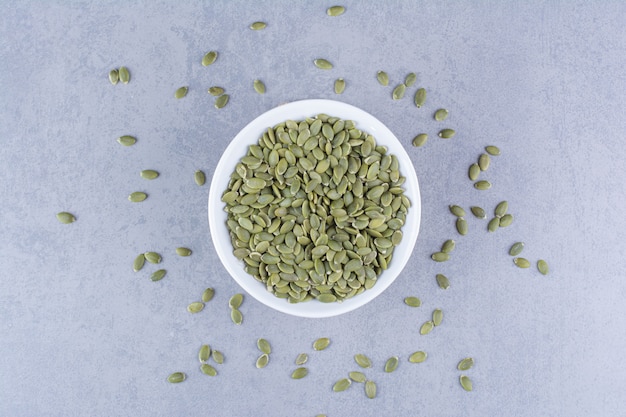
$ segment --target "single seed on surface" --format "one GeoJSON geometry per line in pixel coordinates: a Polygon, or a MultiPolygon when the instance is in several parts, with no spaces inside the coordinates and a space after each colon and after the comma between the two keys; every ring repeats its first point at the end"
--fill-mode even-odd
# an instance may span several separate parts
{"type": "Polygon", "coordinates": [[[305,377],[308,373],[308,369],[304,367],[299,367],[292,372],[291,377],[293,379],[301,379],[305,377]]]}
{"type": "Polygon", "coordinates": [[[150,180],[156,179],[159,175],[159,174],[157,171],[153,170],[143,170],[140,172],[140,176],[145,179],[150,180]]]}
{"type": "Polygon", "coordinates": [[[489,181],[483,180],[481,180],[474,183],[474,187],[479,190],[487,190],[491,188],[491,184],[489,181]]]}
{"type": "Polygon", "coordinates": [[[380,84],[384,86],[388,86],[389,82],[389,78],[387,73],[386,72],[381,70],[377,72],[377,79],[380,84]]]}
{"type": "Polygon", "coordinates": [[[145,252],[144,255],[145,259],[149,262],[153,264],[157,264],[161,262],[162,259],[160,254],[159,254],[155,252],[145,252]]]}
{"type": "Polygon", "coordinates": [[[216,98],[214,106],[218,109],[220,109],[226,106],[229,100],[230,96],[227,94],[223,94],[216,98]]]}
{"type": "Polygon", "coordinates": [[[213,96],[219,96],[223,94],[224,94],[225,91],[224,88],[217,86],[213,86],[208,89],[208,93],[212,95],[213,96]]]}
{"type": "Polygon", "coordinates": [[[455,134],[456,133],[455,130],[447,128],[446,129],[442,129],[438,134],[440,138],[447,139],[452,138],[455,134]]]}
{"type": "Polygon", "coordinates": [[[498,147],[491,145],[487,146],[486,145],[485,149],[487,153],[493,156],[499,156],[500,154],[500,150],[498,147]]]}
{"type": "Polygon", "coordinates": [[[332,16],[338,16],[344,13],[345,11],[345,7],[341,6],[332,6],[327,9],[327,15],[332,16]]]}
{"type": "Polygon", "coordinates": [[[161,269],[156,271],[151,275],[151,280],[154,282],[161,281],[159,280],[163,279],[166,274],[167,273],[165,269],[161,269]]]}
{"type": "Polygon", "coordinates": [[[265,28],[266,28],[267,24],[264,22],[258,21],[253,23],[248,27],[253,30],[261,30],[265,28]]]}
{"type": "Polygon", "coordinates": [[[481,171],[486,171],[489,167],[490,163],[490,159],[488,154],[481,154],[479,157],[478,161],[478,165],[481,171]]]}
{"type": "Polygon", "coordinates": [[[199,312],[203,310],[205,305],[201,302],[191,302],[187,307],[188,312],[194,314],[199,312]]]}
{"type": "Polygon", "coordinates": [[[476,206],[471,206],[470,209],[473,215],[477,218],[484,219],[486,218],[486,214],[485,210],[480,207],[476,206]]]}
{"type": "Polygon", "coordinates": [[[202,61],[202,65],[206,67],[214,63],[216,60],[218,56],[218,52],[214,51],[209,51],[203,56],[202,61]]]}
{"type": "Polygon", "coordinates": [[[520,254],[523,250],[524,248],[524,243],[522,242],[517,242],[513,244],[509,250],[509,255],[512,256],[516,256],[520,254]]]}
{"type": "Polygon", "coordinates": [[[520,268],[529,268],[530,266],[530,262],[526,259],[521,257],[517,257],[513,259],[514,264],[520,268]]]}
{"type": "Polygon", "coordinates": [[[345,80],[342,78],[338,78],[334,83],[334,92],[337,94],[341,94],[344,92],[345,88],[345,80]]]}
{"type": "Polygon", "coordinates": [[[373,381],[369,380],[365,382],[365,391],[368,398],[372,399],[376,397],[377,388],[375,383],[373,381]]]}
{"type": "Polygon", "coordinates": [[[76,221],[76,219],[74,215],[68,212],[60,212],[56,214],[56,217],[59,222],[63,224],[67,224],[72,223],[76,221]]]}
{"type": "Polygon", "coordinates": [[[445,290],[447,290],[448,289],[450,285],[449,280],[445,275],[441,274],[437,274],[436,276],[436,280],[439,287],[445,290]]]}
{"type": "Polygon", "coordinates": [[[200,170],[196,170],[194,174],[194,179],[196,183],[198,186],[202,186],[204,185],[206,181],[206,177],[204,172],[200,170]]]}
{"type": "Polygon", "coordinates": [[[468,177],[473,181],[477,180],[478,177],[481,171],[479,165],[476,163],[474,163],[470,165],[468,173],[468,177]]]}
{"type": "Polygon", "coordinates": [[[119,79],[123,84],[128,84],[128,83],[130,80],[130,73],[128,70],[125,66],[121,66],[118,71],[119,79]]]}
{"type": "Polygon", "coordinates": [[[331,339],[323,337],[325,338],[318,338],[313,344],[313,346],[314,350],[319,351],[326,349],[329,345],[330,344],[330,340],[331,339]]]}
{"type": "Polygon", "coordinates": [[[174,372],[168,376],[168,382],[173,383],[178,383],[183,382],[186,378],[186,374],[182,372],[174,372]]]}
{"type": "Polygon", "coordinates": [[[469,357],[463,359],[458,363],[457,368],[458,370],[463,371],[464,371],[468,370],[473,367],[474,363],[474,362],[473,358],[469,357]]]}
{"type": "Polygon", "coordinates": [[[508,209],[508,203],[507,201],[503,201],[499,203],[498,203],[494,211],[495,216],[497,217],[501,217],[505,215],[508,209]]]}
{"type": "Polygon", "coordinates": [[[202,301],[206,303],[207,302],[211,301],[214,296],[214,289],[212,288],[209,288],[205,289],[202,295],[202,301]]]}
{"type": "Polygon", "coordinates": [[[180,256],[185,257],[190,256],[192,253],[193,252],[189,249],[184,247],[180,247],[176,249],[176,253],[180,256]]]}
{"type": "Polygon", "coordinates": [[[406,75],[404,83],[406,87],[410,87],[414,84],[415,84],[417,77],[415,73],[412,72],[406,75]]]}
{"type": "Polygon", "coordinates": [[[266,92],[266,88],[264,83],[260,80],[259,79],[255,79],[253,83],[254,90],[258,93],[260,94],[264,94],[266,92]]]}
{"type": "Polygon", "coordinates": [[[237,309],[242,305],[243,299],[243,294],[239,293],[238,293],[234,295],[229,299],[229,307],[232,309],[237,309]]]}
{"type": "Polygon", "coordinates": [[[356,354],[354,357],[355,361],[360,367],[365,368],[370,368],[372,365],[371,361],[366,355],[362,354],[356,354]]]}
{"type": "Polygon", "coordinates": [[[419,134],[413,139],[412,144],[412,145],[416,147],[420,147],[424,145],[426,142],[428,138],[428,135],[424,133],[420,134],[419,134]]]}
{"type": "Polygon", "coordinates": [[[437,121],[443,121],[447,119],[449,113],[448,112],[446,109],[438,109],[435,113],[434,115],[434,119],[437,121]]]}
{"type": "Polygon", "coordinates": [[[299,353],[295,360],[295,364],[297,365],[301,365],[305,364],[308,360],[308,355],[305,353],[299,353]]]}
{"type": "Polygon", "coordinates": [[[206,363],[202,363],[200,367],[201,371],[206,375],[211,376],[216,376],[217,374],[217,370],[212,366],[206,363]]]}
{"type": "Polygon", "coordinates": [[[549,273],[549,268],[548,264],[545,260],[541,259],[537,261],[537,268],[541,274],[546,275],[549,273]]]}
{"type": "Polygon", "coordinates": [[[459,234],[464,235],[468,234],[468,226],[467,222],[464,218],[460,217],[456,219],[456,228],[459,234]]]}
{"type": "Polygon", "coordinates": [[[135,144],[137,140],[136,139],[135,137],[128,135],[123,135],[117,139],[118,143],[119,143],[124,146],[131,146],[135,144]]]}
{"type": "Polygon", "coordinates": [[[441,324],[443,317],[443,313],[441,309],[435,309],[432,314],[432,319],[434,326],[438,326],[441,324]]]}
{"type": "Polygon", "coordinates": [[[444,262],[449,260],[450,256],[448,253],[440,252],[436,252],[431,255],[431,257],[434,261],[439,262],[444,262]]]}
{"type": "Polygon", "coordinates": [[[271,353],[271,347],[269,343],[266,339],[260,338],[257,341],[257,346],[258,348],[262,353],[269,354],[271,353]]]}
{"type": "Polygon", "coordinates": [[[409,296],[404,299],[404,303],[409,306],[412,307],[420,307],[421,305],[421,300],[417,297],[413,296],[409,296]]]}
{"type": "Polygon", "coordinates": [[[421,335],[425,335],[431,332],[434,326],[434,324],[432,321],[428,321],[424,323],[423,324],[420,329],[420,333],[421,335]]]}
{"type": "Polygon", "coordinates": [[[243,320],[243,317],[241,313],[238,309],[232,309],[231,312],[231,319],[235,325],[241,325],[243,320]]]}
{"type": "Polygon", "coordinates": [[[213,350],[212,353],[212,357],[214,361],[218,364],[223,364],[224,360],[224,357],[222,353],[218,350],[213,350]]]}
{"type": "Polygon", "coordinates": [[[420,108],[425,104],[426,98],[426,90],[423,88],[421,88],[416,91],[414,98],[414,103],[416,107],[420,108]]]}
{"type": "Polygon", "coordinates": [[[198,354],[198,358],[201,363],[204,363],[208,361],[210,357],[211,353],[211,349],[209,345],[205,344],[201,346],[201,347],[198,354]]]}
{"type": "Polygon", "coordinates": [[[513,217],[511,214],[504,214],[500,219],[499,226],[502,227],[506,227],[512,224],[514,218],[513,217]]]}
{"type": "Polygon", "coordinates": [[[333,386],[333,391],[335,392],[339,392],[344,391],[348,388],[350,387],[352,381],[351,380],[347,378],[343,378],[336,382],[333,386]]]}
{"type": "Polygon", "coordinates": [[[491,219],[488,224],[488,231],[491,232],[495,232],[500,226],[500,219],[496,217],[495,217],[491,219]]]}
{"type": "Polygon", "coordinates": [[[441,251],[441,252],[448,253],[449,253],[454,250],[455,246],[455,241],[451,239],[447,239],[442,246],[441,251]]]}
{"type": "Polygon", "coordinates": [[[449,208],[450,212],[454,215],[458,217],[465,217],[466,213],[464,209],[461,207],[457,205],[450,205],[449,208]]]}
{"type": "Polygon", "coordinates": [[[259,356],[256,362],[256,367],[260,369],[265,367],[268,364],[269,360],[269,356],[267,353],[263,353],[263,354],[259,356]]]}
{"type": "Polygon", "coordinates": [[[464,390],[468,391],[472,391],[472,388],[473,390],[472,382],[469,377],[465,376],[466,375],[461,375],[460,378],[460,383],[464,390]]]}
{"type": "Polygon", "coordinates": [[[181,87],[176,90],[174,95],[176,99],[180,99],[186,96],[188,91],[188,87],[186,86],[182,86],[184,87],[181,87]]]}
{"type": "Polygon", "coordinates": [[[142,253],[143,254],[139,254],[135,259],[133,263],[133,268],[134,272],[137,272],[143,268],[146,259],[144,254],[142,253]]]}
{"type": "Polygon", "coordinates": [[[117,69],[111,69],[109,73],[109,79],[111,83],[111,84],[115,85],[118,83],[119,79],[119,74],[117,69]]]}
{"type": "Polygon", "coordinates": [[[410,363],[421,363],[425,361],[427,357],[427,353],[423,351],[418,351],[411,354],[408,359],[410,363]]]}
{"type": "Polygon", "coordinates": [[[349,372],[349,376],[352,381],[362,383],[366,381],[367,380],[365,374],[361,373],[363,372],[356,371],[352,371],[354,372],[349,372]]]}
{"type": "Polygon", "coordinates": [[[327,60],[322,58],[318,58],[313,61],[315,66],[320,69],[328,70],[333,68],[333,65],[327,60]]]}
{"type": "Polygon", "coordinates": [[[144,201],[147,197],[147,194],[142,192],[134,192],[129,195],[128,200],[132,202],[140,202],[144,201]]]}
{"type": "Polygon", "coordinates": [[[385,372],[390,373],[396,370],[399,362],[399,358],[397,356],[393,356],[388,359],[385,364],[384,369],[385,372]]]}
{"type": "Polygon", "coordinates": [[[394,100],[398,100],[403,98],[405,94],[406,89],[406,85],[404,84],[399,84],[399,85],[395,87],[392,93],[392,97],[394,100]]]}

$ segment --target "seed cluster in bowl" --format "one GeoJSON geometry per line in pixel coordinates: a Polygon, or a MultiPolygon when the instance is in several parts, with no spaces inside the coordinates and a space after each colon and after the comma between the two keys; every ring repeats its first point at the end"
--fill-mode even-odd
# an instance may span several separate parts
{"type": "Polygon", "coordinates": [[[256,143],[249,146],[246,154],[237,164],[222,197],[228,217],[227,221],[235,256],[244,262],[246,272],[265,285],[268,291],[293,303],[316,299],[322,302],[340,302],[373,287],[378,277],[391,261],[394,248],[402,241],[402,230],[410,205],[402,186],[405,180],[400,171],[398,159],[387,152],[387,148],[377,144],[373,136],[357,128],[354,122],[322,114],[299,121],[288,120],[266,130],[256,143]]]}

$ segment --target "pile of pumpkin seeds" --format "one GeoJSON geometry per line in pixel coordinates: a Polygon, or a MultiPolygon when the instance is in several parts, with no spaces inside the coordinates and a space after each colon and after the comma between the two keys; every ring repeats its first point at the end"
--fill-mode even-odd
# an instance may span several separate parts
{"type": "Polygon", "coordinates": [[[228,217],[227,221],[235,256],[243,261],[246,272],[265,285],[268,291],[293,303],[316,299],[322,302],[340,302],[375,286],[377,278],[391,263],[394,248],[402,241],[402,230],[410,204],[402,186],[404,182],[396,156],[388,154],[386,147],[377,145],[373,136],[358,129],[352,121],[320,114],[301,121],[288,120],[268,129],[237,164],[222,198],[228,217]]]}

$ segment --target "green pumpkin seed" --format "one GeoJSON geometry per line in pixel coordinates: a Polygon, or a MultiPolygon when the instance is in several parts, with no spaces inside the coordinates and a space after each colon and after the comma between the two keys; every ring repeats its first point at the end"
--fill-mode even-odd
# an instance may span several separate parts
{"type": "Polygon", "coordinates": [[[404,303],[408,306],[413,307],[420,307],[421,305],[421,300],[417,297],[413,296],[409,296],[404,299],[404,303]]]}
{"type": "Polygon", "coordinates": [[[229,307],[232,309],[237,309],[242,305],[243,299],[243,294],[239,293],[238,293],[234,295],[229,299],[229,307]]]}
{"type": "Polygon", "coordinates": [[[291,377],[293,379],[301,379],[308,375],[308,369],[304,367],[299,367],[292,372],[291,377]]]}
{"type": "Polygon", "coordinates": [[[415,73],[412,72],[406,75],[404,83],[406,87],[410,87],[415,84],[417,77],[415,73]]]}
{"type": "Polygon", "coordinates": [[[171,374],[170,374],[167,379],[169,383],[178,383],[183,382],[186,378],[186,374],[182,372],[175,372],[171,374]]]}
{"type": "Polygon", "coordinates": [[[263,354],[259,356],[256,362],[256,367],[259,369],[263,368],[268,365],[269,360],[269,356],[267,353],[263,353],[263,354]]]}
{"type": "Polygon", "coordinates": [[[384,369],[385,372],[390,373],[396,370],[399,362],[399,358],[397,356],[393,356],[388,359],[385,364],[384,369]]]}
{"type": "Polygon", "coordinates": [[[269,343],[266,339],[260,338],[257,341],[257,346],[258,348],[262,353],[269,354],[271,353],[271,347],[269,343]]]}
{"type": "Polygon", "coordinates": [[[344,92],[345,88],[345,80],[342,78],[338,78],[334,83],[334,92],[337,94],[341,94],[344,92]]]}
{"type": "Polygon", "coordinates": [[[427,358],[427,353],[423,351],[418,351],[411,354],[408,359],[410,363],[420,363],[424,362],[427,358]]]}
{"type": "Polygon", "coordinates": [[[117,142],[124,146],[131,146],[135,144],[136,142],[137,141],[135,137],[128,135],[123,135],[117,139],[117,142]]]}
{"type": "Polygon", "coordinates": [[[200,368],[203,374],[210,376],[216,376],[217,374],[217,370],[212,366],[206,363],[202,363],[204,364],[201,364],[200,368]]]}
{"type": "Polygon", "coordinates": [[[389,78],[387,73],[386,72],[381,70],[377,72],[377,79],[379,83],[383,86],[388,86],[389,82],[389,78]]]}
{"type": "Polygon", "coordinates": [[[253,23],[248,27],[253,30],[261,30],[265,28],[266,28],[267,24],[264,22],[258,21],[253,23]]]}
{"type": "Polygon", "coordinates": [[[223,94],[216,98],[214,106],[218,109],[220,109],[226,106],[229,100],[230,96],[227,94],[223,94]]]}
{"type": "Polygon", "coordinates": [[[371,399],[375,398],[376,397],[377,389],[376,385],[373,381],[369,380],[365,382],[365,388],[366,396],[371,399]]]}
{"type": "Polygon", "coordinates": [[[333,68],[333,65],[327,60],[322,58],[318,58],[313,61],[315,66],[320,69],[328,70],[333,68]]]}
{"type": "Polygon", "coordinates": [[[491,188],[491,184],[489,181],[483,180],[481,180],[474,183],[474,187],[479,190],[487,190],[491,188]]]}
{"type": "Polygon", "coordinates": [[[420,333],[421,335],[425,335],[431,332],[434,326],[434,324],[432,321],[428,321],[424,323],[423,324],[420,329],[420,333]]]}
{"type": "Polygon", "coordinates": [[[549,268],[548,264],[545,260],[541,259],[537,261],[537,268],[541,274],[546,275],[549,273],[549,268]]]}
{"type": "Polygon", "coordinates": [[[517,257],[513,259],[514,264],[520,268],[529,268],[530,266],[530,262],[526,259],[521,257],[517,257]]]}
{"type": "Polygon", "coordinates": [[[495,216],[497,217],[501,217],[505,215],[508,209],[508,203],[507,201],[503,201],[499,203],[498,203],[494,211],[495,216]]]}
{"type": "Polygon", "coordinates": [[[523,250],[524,248],[524,243],[522,242],[517,242],[513,244],[509,250],[509,255],[512,256],[516,256],[520,254],[523,250]]]}
{"type": "Polygon", "coordinates": [[[128,200],[132,202],[140,202],[144,201],[147,197],[147,194],[143,192],[134,192],[129,195],[128,200]]]}
{"type": "Polygon", "coordinates": [[[181,87],[176,90],[174,95],[176,99],[180,99],[186,96],[188,91],[188,87],[186,86],[182,86],[184,87],[181,87]]]}
{"type": "Polygon", "coordinates": [[[499,156],[500,154],[501,153],[499,148],[495,146],[491,145],[490,146],[486,146],[485,149],[488,154],[494,156],[499,156]]]}
{"type": "Polygon", "coordinates": [[[431,257],[434,261],[439,262],[444,262],[449,260],[450,259],[450,255],[448,253],[440,252],[436,252],[431,255],[431,257]]]}
{"type": "Polygon", "coordinates": [[[212,357],[214,361],[218,364],[223,364],[224,360],[224,357],[222,353],[218,350],[213,350],[212,353],[212,357]]]}
{"type": "Polygon", "coordinates": [[[194,179],[196,183],[198,186],[202,186],[204,185],[206,181],[206,177],[204,172],[200,170],[196,170],[194,174],[194,179]]]}
{"type": "Polygon", "coordinates": [[[60,212],[56,214],[56,217],[59,222],[63,224],[69,224],[75,222],[76,220],[75,216],[73,214],[66,212],[60,212]]]}
{"type": "Polygon", "coordinates": [[[363,372],[356,371],[354,371],[349,373],[349,377],[352,381],[360,383],[363,383],[367,381],[365,374],[361,373],[363,372]]]}
{"type": "Polygon", "coordinates": [[[331,339],[323,337],[325,338],[318,338],[313,344],[313,346],[314,350],[319,351],[326,349],[329,345],[330,344],[330,340],[331,339]]]}
{"type": "Polygon", "coordinates": [[[266,92],[266,88],[264,83],[261,80],[255,79],[253,83],[254,90],[258,93],[260,94],[264,94],[266,92]]]}
{"type": "Polygon", "coordinates": [[[153,264],[157,264],[161,262],[162,258],[161,255],[155,252],[145,252],[144,254],[145,260],[153,264]]]}
{"type": "Polygon", "coordinates": [[[458,217],[465,217],[466,213],[464,209],[461,207],[457,205],[450,205],[449,208],[450,212],[454,215],[458,217]]]}
{"type": "Polygon", "coordinates": [[[460,217],[456,219],[456,228],[459,234],[464,235],[468,234],[468,226],[467,222],[464,218],[460,217]]]}
{"type": "Polygon", "coordinates": [[[426,98],[426,90],[423,88],[421,88],[416,91],[414,98],[414,103],[416,107],[420,108],[425,104],[426,98]]]}
{"type": "Polygon", "coordinates": [[[201,346],[201,347],[198,354],[198,358],[201,363],[204,363],[208,361],[210,357],[211,353],[211,349],[209,345],[205,344],[201,346]]]}
{"type": "Polygon", "coordinates": [[[237,309],[232,309],[231,312],[231,319],[235,325],[241,325],[243,320],[243,316],[241,312],[237,309]]]}
{"type": "Polygon", "coordinates": [[[445,290],[447,290],[448,289],[450,285],[449,280],[445,275],[441,274],[437,274],[436,276],[436,280],[439,287],[445,290]]]}
{"type": "Polygon", "coordinates": [[[449,113],[448,112],[446,109],[438,109],[435,113],[434,115],[434,119],[437,121],[443,121],[447,119],[449,113]]]}
{"type": "Polygon", "coordinates": [[[200,302],[191,302],[187,307],[188,312],[193,314],[198,313],[204,309],[204,303],[200,302]]]}
{"type": "Polygon", "coordinates": [[[133,268],[134,272],[137,272],[142,269],[145,263],[146,258],[144,254],[142,253],[143,254],[139,254],[135,259],[133,263],[133,268]]]}
{"type": "Polygon", "coordinates": [[[217,86],[213,86],[208,89],[208,93],[212,95],[213,96],[221,96],[225,92],[224,88],[217,86]]]}
{"type": "Polygon", "coordinates": [[[159,175],[159,174],[157,171],[153,170],[143,170],[140,172],[140,176],[145,179],[150,180],[156,179],[159,175]]]}
{"type": "Polygon", "coordinates": [[[470,209],[473,215],[477,218],[484,219],[486,218],[486,214],[485,210],[480,207],[476,206],[471,206],[470,209]]]}
{"type": "Polygon", "coordinates": [[[438,326],[441,324],[443,317],[443,313],[441,309],[435,309],[432,314],[432,321],[434,325],[434,326],[438,326]]]}
{"type": "Polygon", "coordinates": [[[176,249],[176,253],[180,256],[185,257],[190,256],[192,253],[193,252],[189,249],[184,247],[180,247],[176,249]]]}
{"type": "Polygon", "coordinates": [[[455,134],[455,130],[447,128],[446,129],[442,129],[438,134],[439,137],[444,139],[448,139],[453,137],[455,134]]]}
{"type": "Polygon", "coordinates": [[[468,391],[472,391],[472,388],[473,390],[472,382],[469,377],[465,376],[466,375],[461,375],[460,378],[460,383],[464,390],[468,391]]]}
{"type": "Polygon", "coordinates": [[[335,295],[328,293],[323,293],[318,296],[317,295],[317,300],[324,303],[329,303],[337,301],[337,299],[335,295]]]}
{"type": "Polygon", "coordinates": [[[500,219],[499,226],[502,227],[506,227],[512,224],[514,218],[513,217],[511,214],[504,214],[500,219]]]}
{"type": "Polygon", "coordinates": [[[495,217],[491,219],[488,224],[488,231],[491,232],[495,232],[500,226],[500,219],[496,217],[495,217]]]}
{"type": "Polygon", "coordinates": [[[481,171],[479,165],[476,163],[474,163],[470,165],[468,173],[468,177],[473,181],[477,180],[478,177],[481,171]]]}
{"type": "Polygon", "coordinates": [[[130,73],[128,69],[124,66],[121,66],[118,71],[119,79],[123,84],[128,84],[130,80],[130,73]]]}
{"type": "Polygon", "coordinates": [[[461,371],[466,371],[473,367],[474,363],[474,362],[473,358],[469,357],[463,359],[458,363],[457,368],[457,369],[461,371]]]}
{"type": "Polygon", "coordinates": [[[392,96],[393,100],[398,100],[403,98],[405,94],[406,89],[406,85],[404,84],[399,84],[399,85],[395,87],[392,93],[392,96]]]}
{"type": "Polygon", "coordinates": [[[416,147],[420,147],[424,145],[426,142],[428,138],[428,135],[424,133],[420,134],[419,134],[413,139],[412,144],[412,145],[416,147]]]}
{"type": "Polygon", "coordinates": [[[295,364],[298,365],[304,365],[308,360],[308,355],[305,353],[301,353],[296,357],[295,364]]]}
{"type": "Polygon", "coordinates": [[[161,269],[156,271],[151,275],[151,280],[154,282],[161,281],[159,280],[163,279],[166,274],[167,273],[165,269],[161,269]]]}
{"type": "Polygon", "coordinates": [[[356,354],[354,357],[356,363],[362,368],[371,368],[372,364],[371,361],[366,355],[362,354],[356,354]]]}
{"type": "Polygon", "coordinates": [[[339,392],[344,391],[350,387],[352,381],[351,380],[347,378],[343,378],[336,382],[333,386],[333,391],[335,392],[339,392]]]}
{"type": "Polygon", "coordinates": [[[452,252],[454,250],[455,246],[455,241],[451,239],[447,239],[442,246],[441,251],[441,252],[448,253],[452,252]]]}
{"type": "Polygon", "coordinates": [[[202,65],[206,67],[214,63],[216,60],[218,56],[218,52],[214,51],[209,51],[203,56],[202,61],[202,65]]]}
{"type": "Polygon", "coordinates": [[[206,303],[212,300],[214,296],[214,289],[212,288],[208,288],[206,289],[205,289],[202,295],[202,301],[206,303]]]}
{"type": "Polygon", "coordinates": [[[341,6],[332,6],[327,9],[327,15],[332,16],[337,16],[342,15],[345,11],[345,7],[341,6]]]}
{"type": "Polygon", "coordinates": [[[115,85],[118,83],[119,79],[119,74],[117,69],[111,69],[109,73],[109,79],[111,83],[111,84],[115,85]]]}

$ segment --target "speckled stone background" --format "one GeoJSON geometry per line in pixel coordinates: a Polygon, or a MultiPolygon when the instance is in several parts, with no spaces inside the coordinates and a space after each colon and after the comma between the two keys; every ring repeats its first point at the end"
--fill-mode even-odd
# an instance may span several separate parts
{"type": "Polygon", "coordinates": [[[570,1],[342,1],[348,11],[338,18],[325,15],[330,1],[227,1],[199,2],[151,1],[2,1],[0,29],[0,415],[9,416],[329,416],[623,416],[626,393],[626,271],[624,242],[626,185],[626,3],[570,1]],[[373,302],[351,313],[328,319],[303,319],[275,312],[247,296],[241,309],[245,317],[242,327],[231,324],[226,300],[240,289],[222,267],[210,239],[206,209],[209,186],[195,186],[193,171],[203,169],[210,181],[222,151],[241,128],[258,115],[282,103],[305,98],[337,99],[358,106],[379,118],[405,143],[420,180],[423,212],[421,232],[412,259],[396,282],[373,302]],[[510,227],[488,234],[485,220],[468,218],[470,234],[458,236],[448,204],[481,205],[489,212],[505,198],[516,220],[510,227]],[[368,400],[360,383],[341,393],[332,393],[332,383],[358,368],[351,357],[362,351],[375,361],[366,374],[378,384],[378,397],[368,400]],[[483,176],[494,184],[489,191],[474,190],[466,169],[490,143],[503,149],[483,176]],[[150,249],[162,253],[167,277],[155,284],[149,278],[152,267],[135,274],[131,266],[136,254],[150,249]],[[227,359],[214,378],[200,374],[196,351],[205,342],[222,351],[227,359]],[[418,73],[417,84],[398,102],[374,78],[378,69],[387,70],[394,86],[410,71],[418,73]],[[548,259],[550,275],[516,268],[506,251],[518,239],[527,243],[523,254],[532,261],[548,259]],[[461,390],[456,363],[467,355],[475,358],[473,393],[461,390]],[[267,369],[255,369],[257,337],[269,339],[274,349],[267,369]],[[450,262],[438,265],[428,257],[449,237],[458,241],[450,262]],[[425,337],[417,329],[438,306],[445,312],[443,325],[425,337]],[[216,298],[198,315],[185,310],[209,286],[216,288],[216,298]],[[227,108],[216,110],[206,89],[221,84],[232,96],[227,108]],[[310,352],[308,377],[297,381],[290,379],[297,353],[310,352]],[[109,69],[123,65],[131,69],[131,83],[112,87],[107,78],[109,69]],[[428,105],[418,110],[410,99],[417,86],[428,89],[428,105]],[[311,60],[323,56],[336,64],[332,72],[315,69],[311,60]],[[218,61],[208,69],[199,65],[204,52],[219,50],[218,61]],[[69,226],[58,223],[54,214],[67,209],[79,219],[69,226]],[[139,189],[151,195],[143,204],[129,204],[126,195],[139,189]],[[396,372],[384,374],[383,362],[394,354],[402,359],[396,372]],[[333,341],[326,351],[312,352],[312,341],[325,335],[333,341]],[[176,386],[165,382],[168,373],[186,371],[188,380],[176,386]],[[151,183],[138,177],[140,169],[156,168],[162,175],[151,183]],[[435,273],[445,273],[453,283],[447,292],[436,287],[435,273]],[[418,349],[428,352],[428,360],[415,366],[406,357],[418,349]],[[411,139],[423,131],[431,136],[424,148],[412,148],[411,139]],[[413,310],[401,302],[406,295],[419,295],[423,306],[413,310]],[[139,142],[129,149],[114,140],[123,134],[135,135],[139,142]],[[458,131],[452,140],[437,139],[436,132],[445,125],[458,131]],[[446,123],[435,122],[431,114],[441,106],[451,111],[446,123]],[[346,93],[336,96],[331,85],[338,76],[346,79],[346,93]],[[268,92],[260,97],[251,87],[255,77],[264,80],[268,92]],[[177,246],[190,246],[194,255],[184,259],[173,254],[177,246]],[[188,97],[176,101],[172,93],[182,85],[189,85],[188,97]],[[269,23],[264,31],[251,31],[247,26],[258,19],[269,23]]]}

